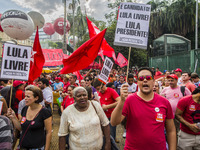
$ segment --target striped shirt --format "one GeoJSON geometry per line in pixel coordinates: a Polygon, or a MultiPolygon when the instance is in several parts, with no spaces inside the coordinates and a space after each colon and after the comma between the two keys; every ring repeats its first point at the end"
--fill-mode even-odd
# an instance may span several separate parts
{"type": "Polygon", "coordinates": [[[12,148],[13,137],[12,134],[13,127],[11,122],[7,117],[0,115],[0,149],[3,150],[11,150],[12,148]]]}

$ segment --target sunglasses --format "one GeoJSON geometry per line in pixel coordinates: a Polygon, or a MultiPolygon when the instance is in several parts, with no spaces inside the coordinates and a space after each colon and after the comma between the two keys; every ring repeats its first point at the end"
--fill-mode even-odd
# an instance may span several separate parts
{"type": "Polygon", "coordinates": [[[153,79],[153,77],[149,75],[145,75],[147,76],[142,76],[138,77],[139,82],[140,81],[143,81],[145,79],[148,81],[153,79]]]}
{"type": "Polygon", "coordinates": [[[89,80],[84,80],[87,81],[91,81],[89,80]]]}

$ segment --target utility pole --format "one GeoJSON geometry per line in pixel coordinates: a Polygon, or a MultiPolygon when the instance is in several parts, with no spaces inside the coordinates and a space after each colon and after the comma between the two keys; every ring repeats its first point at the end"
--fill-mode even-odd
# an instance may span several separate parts
{"type": "Polygon", "coordinates": [[[67,54],[66,41],[66,16],[67,12],[66,11],[66,0],[63,0],[64,6],[64,30],[63,43],[63,53],[66,54],[67,54]]]}
{"type": "Polygon", "coordinates": [[[198,49],[198,0],[196,0],[196,18],[195,31],[195,49],[198,49]]]}
{"type": "Polygon", "coordinates": [[[75,27],[74,29],[75,25],[74,21],[75,13],[75,7],[76,3],[75,5],[75,0],[72,0],[72,4],[73,16],[73,47],[75,51],[74,45],[75,47],[75,29],[74,31],[75,27]]]}

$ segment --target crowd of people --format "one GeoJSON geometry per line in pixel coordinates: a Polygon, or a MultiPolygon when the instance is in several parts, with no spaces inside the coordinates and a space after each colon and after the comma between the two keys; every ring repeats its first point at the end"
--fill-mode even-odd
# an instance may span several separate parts
{"type": "Polygon", "coordinates": [[[116,145],[119,141],[116,137],[116,126],[120,124],[124,125],[124,132],[122,136],[126,138],[124,150],[186,150],[200,149],[200,80],[197,73],[184,72],[180,68],[170,71],[166,70],[162,73],[158,68],[157,69],[145,67],[139,69],[135,68],[129,69],[129,73],[123,68],[112,69],[106,85],[97,78],[101,71],[92,69],[88,71],[81,70],[79,76],[72,74],[60,74],[56,72],[49,74],[42,74],[31,85],[23,81],[13,80],[13,84],[11,80],[0,79],[0,114],[0,149],[11,150],[9,149],[39,150],[49,150],[52,137],[52,129],[53,119],[52,115],[56,97],[58,104],[60,101],[60,125],[58,133],[59,139],[59,145],[58,149],[63,150],[67,149],[78,150],[105,150],[118,149],[116,145]]]}

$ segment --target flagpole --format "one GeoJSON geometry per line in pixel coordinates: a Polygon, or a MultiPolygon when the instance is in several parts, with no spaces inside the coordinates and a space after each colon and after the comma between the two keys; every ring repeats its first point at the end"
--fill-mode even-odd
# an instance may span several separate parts
{"type": "Polygon", "coordinates": [[[12,96],[13,84],[13,78],[12,81],[10,96],[9,107],[10,108],[11,108],[11,104],[12,96]]]}
{"type": "Polygon", "coordinates": [[[129,51],[128,62],[127,69],[126,82],[128,81],[129,66],[130,58],[131,51],[131,47],[129,47],[129,51]]]}

